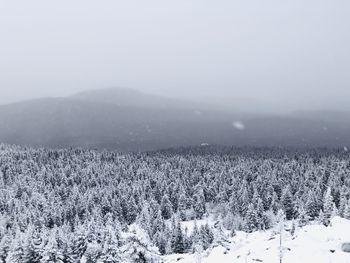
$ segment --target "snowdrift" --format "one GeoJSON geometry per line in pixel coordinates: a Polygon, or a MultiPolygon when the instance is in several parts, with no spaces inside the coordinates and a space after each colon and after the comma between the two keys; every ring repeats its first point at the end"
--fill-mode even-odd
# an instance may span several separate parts
{"type": "Polygon", "coordinates": [[[280,237],[278,229],[273,229],[266,231],[258,231],[253,233],[237,232],[236,236],[230,238],[231,243],[229,250],[221,246],[214,247],[209,251],[194,255],[187,254],[183,255],[170,255],[165,257],[165,262],[170,263],[174,262],[185,263],[196,263],[200,262],[205,263],[243,263],[250,262],[255,263],[259,262],[276,263],[280,263],[280,255],[282,255],[282,263],[309,263],[313,262],[322,263],[350,263],[350,253],[347,252],[350,241],[350,221],[339,217],[334,217],[328,227],[318,224],[313,224],[297,228],[293,236],[289,231],[282,231],[282,246],[280,246],[280,237]]]}

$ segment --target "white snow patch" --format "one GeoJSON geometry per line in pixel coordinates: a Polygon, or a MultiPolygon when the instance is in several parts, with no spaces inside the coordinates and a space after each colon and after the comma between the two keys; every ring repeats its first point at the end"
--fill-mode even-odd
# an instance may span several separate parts
{"type": "Polygon", "coordinates": [[[232,124],[233,127],[238,130],[245,130],[245,128],[246,128],[244,123],[240,121],[234,121],[232,124]]]}
{"type": "MultiPolygon", "coordinates": [[[[282,237],[283,263],[308,263],[312,262],[325,263],[333,262],[336,263],[350,263],[350,254],[346,253],[341,250],[341,245],[346,242],[350,242],[350,220],[343,219],[339,217],[334,217],[331,221],[331,225],[327,227],[317,224],[305,226],[301,228],[297,228],[293,237],[288,231],[284,231],[282,237]]],[[[230,263],[234,262],[239,263],[255,263],[259,262],[268,263],[279,263],[280,242],[278,233],[274,230],[260,231],[252,233],[248,233],[237,231],[236,236],[230,238],[231,246],[229,251],[220,246],[214,248],[210,251],[205,252],[201,255],[185,254],[181,255],[177,254],[170,255],[163,257],[166,263],[178,262],[181,263],[195,263],[199,262],[204,263],[230,263]]],[[[193,230],[193,221],[181,223],[184,225],[193,230]]],[[[197,221],[197,225],[204,224],[211,221],[207,219],[203,221],[201,220],[197,221]]]]}

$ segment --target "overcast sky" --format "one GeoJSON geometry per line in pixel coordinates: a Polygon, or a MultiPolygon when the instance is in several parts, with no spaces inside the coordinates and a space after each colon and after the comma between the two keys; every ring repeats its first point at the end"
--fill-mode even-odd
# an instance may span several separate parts
{"type": "Polygon", "coordinates": [[[56,1],[40,0],[0,1],[0,104],[40,96],[63,96],[82,90],[117,86],[135,88],[143,91],[166,95],[234,98],[249,102],[269,103],[285,109],[313,109],[326,108],[341,109],[350,108],[350,14],[350,0],[221,0],[217,1],[197,0],[178,0],[174,1],[160,0],[121,1],[115,0],[64,0],[56,1]]]}

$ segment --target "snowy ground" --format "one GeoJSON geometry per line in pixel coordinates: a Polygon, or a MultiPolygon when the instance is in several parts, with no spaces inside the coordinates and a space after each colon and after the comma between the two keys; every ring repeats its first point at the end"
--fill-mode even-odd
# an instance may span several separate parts
{"type": "MultiPolygon", "coordinates": [[[[350,263],[350,253],[342,252],[341,247],[342,243],[346,242],[350,242],[350,221],[338,217],[332,219],[331,226],[327,227],[317,224],[305,226],[301,228],[297,228],[293,237],[287,230],[282,234],[283,263],[310,263],[314,262],[321,263],[350,263]]],[[[230,239],[232,243],[229,251],[222,247],[216,247],[209,251],[207,255],[202,256],[185,254],[186,255],[170,255],[165,257],[165,263],[171,263],[175,262],[182,263],[230,263],[235,262],[239,263],[254,262],[279,263],[280,247],[280,240],[279,235],[273,230],[261,231],[248,234],[243,232],[237,232],[236,236],[230,239]]],[[[185,222],[186,226],[191,229],[190,222],[185,222]]]]}

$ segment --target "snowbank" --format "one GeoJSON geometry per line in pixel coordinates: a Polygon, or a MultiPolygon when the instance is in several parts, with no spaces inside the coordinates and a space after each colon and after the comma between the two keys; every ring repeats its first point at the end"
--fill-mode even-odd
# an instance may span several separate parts
{"type": "MultiPolygon", "coordinates": [[[[342,244],[350,242],[350,220],[343,219],[339,217],[336,217],[331,220],[331,225],[327,227],[317,224],[305,226],[297,229],[293,237],[289,232],[285,231],[282,234],[282,243],[283,263],[308,263],[312,262],[323,263],[350,263],[350,253],[342,252],[342,244]]],[[[216,247],[211,250],[208,255],[170,255],[165,257],[165,262],[169,263],[173,262],[186,263],[230,263],[234,262],[241,263],[250,262],[255,263],[260,262],[275,263],[279,263],[280,247],[280,240],[279,235],[276,230],[270,230],[266,231],[260,231],[252,233],[237,232],[236,236],[230,239],[232,243],[229,251],[222,247],[216,247]]]]}

